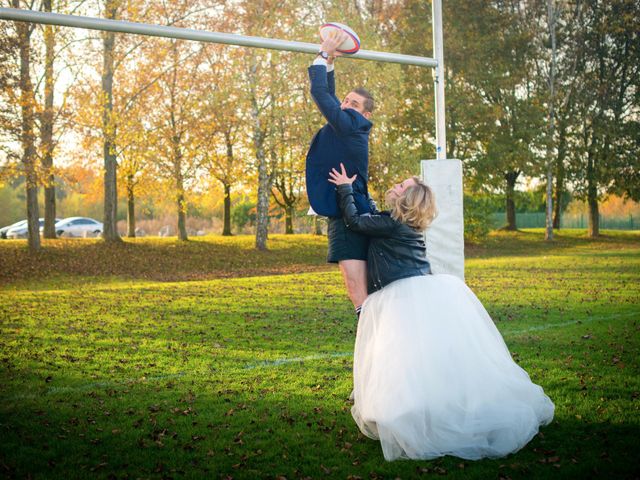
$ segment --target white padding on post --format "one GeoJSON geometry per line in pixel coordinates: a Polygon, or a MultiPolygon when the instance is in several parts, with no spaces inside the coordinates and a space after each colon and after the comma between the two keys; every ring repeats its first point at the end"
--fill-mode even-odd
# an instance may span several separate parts
{"type": "Polygon", "coordinates": [[[438,215],[426,233],[427,255],[433,274],[445,273],[455,275],[464,281],[464,229],[463,204],[462,164],[460,160],[450,159],[448,160],[421,160],[421,167],[422,179],[434,190],[438,215]]]}

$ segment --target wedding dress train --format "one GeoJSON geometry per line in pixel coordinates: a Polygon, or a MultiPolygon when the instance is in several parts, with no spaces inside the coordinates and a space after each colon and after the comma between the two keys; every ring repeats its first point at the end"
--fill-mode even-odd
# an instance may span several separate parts
{"type": "Polygon", "coordinates": [[[428,459],[448,455],[474,460],[486,457],[501,457],[520,449],[536,435],[540,425],[547,425],[553,418],[554,406],[541,387],[533,383],[526,372],[514,362],[502,337],[479,300],[461,280],[451,275],[427,275],[398,280],[369,296],[364,303],[358,326],[354,355],[354,402],[352,414],[361,431],[370,438],[380,440],[384,456],[388,461],[399,458],[428,459]]]}

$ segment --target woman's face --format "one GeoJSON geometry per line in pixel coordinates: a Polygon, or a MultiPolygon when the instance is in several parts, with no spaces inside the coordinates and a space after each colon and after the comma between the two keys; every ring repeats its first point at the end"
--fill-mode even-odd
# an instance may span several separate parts
{"type": "Polygon", "coordinates": [[[388,194],[396,198],[401,197],[404,193],[406,189],[417,184],[413,178],[409,178],[399,183],[394,185],[388,192],[388,194]]]}

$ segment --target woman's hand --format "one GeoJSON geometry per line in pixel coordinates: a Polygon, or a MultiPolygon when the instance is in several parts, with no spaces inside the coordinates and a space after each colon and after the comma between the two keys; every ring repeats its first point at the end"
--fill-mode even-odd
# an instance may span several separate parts
{"type": "Polygon", "coordinates": [[[328,181],[337,185],[347,184],[351,184],[356,180],[357,175],[355,173],[352,177],[348,177],[345,168],[341,162],[340,166],[341,168],[341,172],[338,172],[334,167],[329,174],[330,177],[328,181]]]}

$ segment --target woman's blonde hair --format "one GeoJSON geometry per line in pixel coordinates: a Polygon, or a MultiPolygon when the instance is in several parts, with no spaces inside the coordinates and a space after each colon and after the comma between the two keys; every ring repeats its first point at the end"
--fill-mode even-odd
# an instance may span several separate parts
{"type": "Polygon", "coordinates": [[[401,196],[391,195],[392,190],[389,190],[386,195],[386,202],[390,209],[392,218],[413,228],[419,231],[425,231],[435,218],[437,214],[435,202],[435,197],[432,190],[417,176],[412,177],[415,184],[408,187],[401,196]]]}

